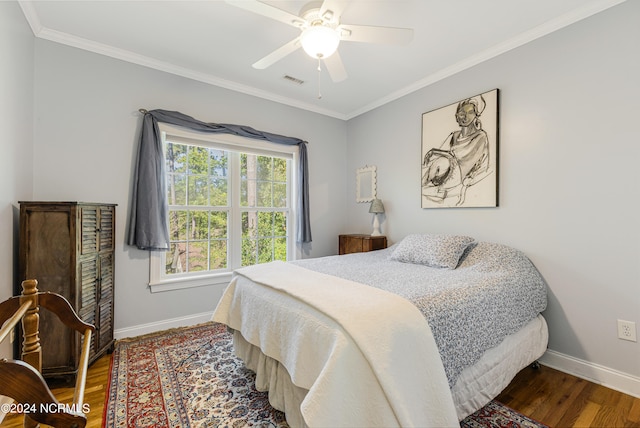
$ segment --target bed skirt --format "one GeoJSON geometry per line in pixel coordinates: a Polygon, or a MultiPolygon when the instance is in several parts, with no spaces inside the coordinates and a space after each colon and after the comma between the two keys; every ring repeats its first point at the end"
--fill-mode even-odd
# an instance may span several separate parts
{"type": "MultiPolygon", "coordinates": [[[[545,319],[540,315],[517,332],[507,337],[500,345],[487,351],[477,363],[463,370],[452,390],[453,399],[459,421],[481,408],[494,398],[508,385],[518,372],[542,356],[546,350],[548,339],[548,329],[545,319]]],[[[285,413],[287,421],[291,427],[307,427],[300,410],[300,405],[306,396],[307,390],[294,385],[285,367],[276,360],[265,355],[255,346],[246,341],[238,331],[234,331],[233,339],[236,355],[243,360],[246,366],[256,373],[256,388],[260,391],[269,391],[269,401],[273,407],[285,413]]]]}
{"type": "Polygon", "coordinates": [[[540,315],[517,332],[505,338],[500,345],[486,351],[478,362],[464,369],[452,389],[452,394],[458,417],[461,420],[483,407],[504,390],[519,371],[526,367],[541,357],[547,349],[548,339],[548,329],[546,320],[540,315]]]}

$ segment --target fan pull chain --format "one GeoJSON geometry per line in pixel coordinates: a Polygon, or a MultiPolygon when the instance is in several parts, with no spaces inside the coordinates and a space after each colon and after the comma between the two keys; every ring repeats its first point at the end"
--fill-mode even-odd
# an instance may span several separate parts
{"type": "Polygon", "coordinates": [[[318,57],[318,65],[317,69],[318,73],[318,99],[322,99],[322,97],[320,85],[321,81],[320,77],[321,69],[321,59],[322,58],[318,57]]]}

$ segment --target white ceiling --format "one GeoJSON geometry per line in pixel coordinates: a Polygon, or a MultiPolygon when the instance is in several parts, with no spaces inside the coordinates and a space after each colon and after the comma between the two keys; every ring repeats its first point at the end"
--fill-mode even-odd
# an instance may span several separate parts
{"type": "MultiPolygon", "coordinates": [[[[414,28],[414,38],[408,46],[377,45],[342,41],[339,52],[349,76],[345,81],[333,84],[326,71],[318,73],[317,63],[300,49],[265,70],[251,68],[253,63],[299,35],[299,29],[230,5],[220,0],[207,1],[19,1],[35,36],[279,102],[342,119],[349,119],[427,85],[620,3],[625,0],[349,0],[341,17],[341,23],[414,28]],[[285,74],[303,80],[301,86],[284,80],[285,74]],[[319,88],[323,98],[317,99],[319,88]]],[[[269,1],[264,2],[297,15],[307,1],[269,1]]]]}

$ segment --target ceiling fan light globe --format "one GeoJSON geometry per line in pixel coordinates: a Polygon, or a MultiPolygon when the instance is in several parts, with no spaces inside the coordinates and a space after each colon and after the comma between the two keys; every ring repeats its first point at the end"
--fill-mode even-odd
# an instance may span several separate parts
{"type": "Polygon", "coordinates": [[[301,45],[306,53],[313,58],[327,58],[333,54],[337,50],[340,40],[340,36],[336,30],[322,25],[315,25],[304,30],[301,35],[301,45]]]}

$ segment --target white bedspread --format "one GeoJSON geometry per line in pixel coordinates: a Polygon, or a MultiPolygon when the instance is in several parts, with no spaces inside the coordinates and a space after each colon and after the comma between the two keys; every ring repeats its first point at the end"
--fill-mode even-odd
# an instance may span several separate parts
{"type": "Polygon", "coordinates": [[[459,425],[449,387],[435,342],[425,318],[411,302],[392,293],[281,262],[273,262],[237,270],[215,311],[213,319],[239,331],[248,342],[260,347],[263,353],[281,362],[289,373],[294,384],[309,391],[303,401],[300,409],[306,423],[309,427],[454,427],[459,425]]]}

